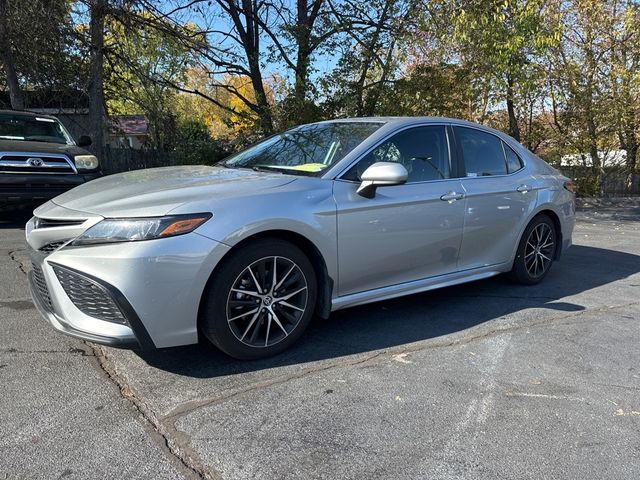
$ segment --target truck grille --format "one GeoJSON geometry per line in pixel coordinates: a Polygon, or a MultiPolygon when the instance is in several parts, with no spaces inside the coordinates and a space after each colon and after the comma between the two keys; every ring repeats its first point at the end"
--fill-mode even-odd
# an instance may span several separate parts
{"type": "Polygon", "coordinates": [[[67,295],[78,309],[86,315],[105,321],[121,324],[127,324],[125,318],[106,288],[85,276],[59,266],[54,265],[53,268],[56,275],[67,295]]]}
{"type": "Polygon", "coordinates": [[[10,173],[59,174],[71,174],[76,173],[75,166],[67,156],[59,154],[22,153],[6,152],[2,152],[0,155],[0,173],[10,173]]]}
{"type": "Polygon", "coordinates": [[[53,308],[46,281],[44,277],[43,273],[40,267],[36,264],[32,262],[33,276],[35,281],[35,285],[37,289],[37,293],[42,301],[43,305],[49,310],[47,311],[53,312],[53,308]]]}

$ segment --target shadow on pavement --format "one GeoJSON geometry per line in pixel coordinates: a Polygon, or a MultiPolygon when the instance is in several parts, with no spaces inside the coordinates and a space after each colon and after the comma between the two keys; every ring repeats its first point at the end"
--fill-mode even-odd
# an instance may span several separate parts
{"type": "Polygon", "coordinates": [[[553,268],[541,285],[527,287],[515,285],[501,276],[486,280],[339,311],[332,314],[329,320],[315,320],[297,345],[280,355],[269,359],[249,362],[231,359],[204,341],[197,345],[165,349],[152,352],[138,352],[142,359],[154,367],[181,375],[199,378],[219,377],[383,349],[451,334],[500,317],[530,308],[541,308],[567,312],[585,310],[583,305],[557,301],[624,278],[640,271],[640,256],[611,250],[584,246],[573,246],[553,268]]]}
{"type": "Polygon", "coordinates": [[[33,215],[33,210],[38,206],[36,205],[12,207],[4,207],[0,206],[0,229],[24,229],[26,223],[33,215]]]}

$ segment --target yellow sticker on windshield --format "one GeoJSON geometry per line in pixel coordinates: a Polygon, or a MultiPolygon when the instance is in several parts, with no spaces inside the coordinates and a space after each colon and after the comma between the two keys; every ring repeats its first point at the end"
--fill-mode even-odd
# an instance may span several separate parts
{"type": "Polygon", "coordinates": [[[296,166],[289,166],[288,168],[292,170],[302,171],[309,172],[318,172],[326,168],[326,165],[325,165],[321,163],[306,163],[308,164],[304,164],[296,166]]]}

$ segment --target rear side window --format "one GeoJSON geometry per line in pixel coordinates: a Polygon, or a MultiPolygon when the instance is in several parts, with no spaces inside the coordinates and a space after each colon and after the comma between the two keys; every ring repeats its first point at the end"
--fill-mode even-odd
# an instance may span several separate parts
{"type": "Polygon", "coordinates": [[[523,166],[521,159],[518,156],[513,149],[503,142],[504,150],[506,158],[507,164],[508,173],[513,173],[521,169],[523,166]]]}
{"type": "Polygon", "coordinates": [[[457,141],[461,147],[465,165],[466,175],[469,177],[482,176],[503,175],[507,174],[507,165],[505,161],[505,154],[502,145],[502,141],[496,136],[475,129],[462,127],[454,127],[457,141]]]}

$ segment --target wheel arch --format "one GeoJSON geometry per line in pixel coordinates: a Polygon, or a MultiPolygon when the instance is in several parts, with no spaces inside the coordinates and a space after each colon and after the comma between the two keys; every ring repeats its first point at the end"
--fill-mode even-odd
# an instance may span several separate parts
{"type": "Polygon", "coordinates": [[[554,255],[554,260],[559,260],[562,251],[563,239],[562,227],[559,216],[554,210],[548,209],[544,209],[535,214],[538,216],[544,214],[548,216],[552,221],[554,225],[557,237],[554,255]]]}
{"type": "Polygon", "coordinates": [[[257,232],[247,236],[230,248],[220,260],[211,273],[208,279],[201,295],[198,311],[198,326],[200,323],[201,315],[206,294],[209,288],[210,283],[215,280],[215,275],[220,269],[224,267],[225,260],[233,253],[251,243],[263,239],[278,239],[286,241],[295,245],[299,248],[307,255],[313,266],[316,277],[318,288],[317,302],[315,308],[315,314],[324,319],[329,317],[331,310],[331,301],[333,290],[333,280],[329,274],[325,259],[316,245],[309,239],[300,233],[289,230],[281,229],[275,229],[257,232]]]}
{"type": "MultiPolygon", "coordinates": [[[[554,225],[557,237],[553,260],[559,260],[562,250],[562,243],[563,239],[562,228],[559,215],[552,209],[550,205],[544,205],[535,210],[535,211],[524,225],[518,237],[518,241],[516,244],[516,251],[528,226],[540,215],[545,215],[550,218],[554,225]]],[[[514,254],[514,262],[515,260],[515,252],[514,254]]]]}

